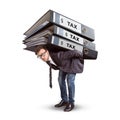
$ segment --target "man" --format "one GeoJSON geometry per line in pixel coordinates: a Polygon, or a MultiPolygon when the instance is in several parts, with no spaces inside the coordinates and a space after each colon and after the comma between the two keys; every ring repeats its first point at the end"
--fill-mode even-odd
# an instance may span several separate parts
{"type": "Polygon", "coordinates": [[[59,69],[59,73],[58,80],[60,88],[61,95],[61,99],[63,99],[59,102],[61,103],[56,104],[55,107],[60,107],[65,106],[64,112],[65,111],[70,111],[74,108],[74,104],[75,100],[74,101],[75,91],[75,84],[74,84],[76,73],[81,73],[83,72],[84,62],[83,56],[80,52],[75,50],[55,52],[49,52],[45,46],[39,46],[37,47],[36,48],[35,52],[37,56],[38,57],[39,57],[44,61],[49,64],[48,61],[49,61],[53,64],[59,69]],[[67,81],[67,87],[66,88],[65,78],[67,81]],[[68,86],[68,96],[67,93],[67,88],[68,86]]]}

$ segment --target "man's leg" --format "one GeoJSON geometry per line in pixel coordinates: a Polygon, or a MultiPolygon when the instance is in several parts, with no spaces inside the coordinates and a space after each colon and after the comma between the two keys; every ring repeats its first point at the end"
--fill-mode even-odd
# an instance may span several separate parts
{"type": "Polygon", "coordinates": [[[70,103],[74,103],[75,91],[75,78],[76,74],[67,74],[67,79],[68,89],[69,97],[69,101],[70,103]]]}
{"type": "Polygon", "coordinates": [[[68,103],[67,92],[65,79],[66,77],[66,73],[60,70],[59,72],[58,81],[60,89],[61,99],[62,99],[60,103],[56,104],[55,107],[57,107],[66,106],[68,103]]]}
{"type": "Polygon", "coordinates": [[[65,80],[66,76],[66,73],[60,70],[59,73],[59,75],[58,80],[60,89],[61,95],[62,100],[66,102],[68,101],[67,94],[66,84],[65,80]]]}
{"type": "Polygon", "coordinates": [[[75,85],[74,81],[75,83],[75,78],[76,74],[67,74],[67,81],[68,87],[69,99],[69,103],[64,110],[65,111],[71,111],[74,107],[74,103],[75,89],[75,85]]]}

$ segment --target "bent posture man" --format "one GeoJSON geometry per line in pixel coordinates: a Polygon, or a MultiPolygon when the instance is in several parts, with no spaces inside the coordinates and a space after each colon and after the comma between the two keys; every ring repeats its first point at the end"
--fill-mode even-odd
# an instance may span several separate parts
{"type": "Polygon", "coordinates": [[[65,106],[64,112],[65,111],[70,111],[74,108],[74,104],[75,100],[74,101],[75,91],[75,84],[74,84],[76,73],[81,73],[83,72],[84,62],[83,56],[81,52],[74,50],[67,51],[53,52],[49,52],[45,46],[37,46],[35,52],[38,57],[39,57],[44,61],[49,64],[48,60],[49,61],[53,64],[52,65],[56,66],[56,68],[54,67],[52,68],[57,69],[58,67],[59,71],[58,81],[59,83],[61,96],[61,100],[60,103],[56,104],[55,107],[58,107],[65,106]],[[67,86],[66,88],[65,78],[67,81],[67,86]],[[67,92],[67,87],[68,89],[68,95],[67,92]]]}

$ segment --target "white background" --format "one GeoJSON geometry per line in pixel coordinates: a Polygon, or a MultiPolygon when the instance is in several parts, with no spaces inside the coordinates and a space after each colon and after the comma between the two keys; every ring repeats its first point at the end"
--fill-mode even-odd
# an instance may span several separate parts
{"type": "Polygon", "coordinates": [[[120,37],[120,13],[119,15],[120,8],[118,0],[63,0],[4,0],[0,2],[0,120],[38,120],[42,119],[49,120],[47,119],[60,120],[67,119],[71,120],[75,119],[76,120],[104,120],[108,119],[115,120],[120,120],[120,74],[119,70],[120,64],[120,53],[119,55],[120,49],[119,45],[120,37]],[[95,29],[95,38],[96,49],[99,51],[97,60],[86,60],[85,62],[84,73],[76,75],[76,93],[75,100],[76,108],[72,111],[67,113],[62,111],[64,108],[59,109],[55,109],[54,106],[60,99],[59,94],[60,96],[57,80],[57,71],[53,71],[54,78],[53,79],[53,89],[50,89],[48,84],[49,76],[48,66],[40,60],[31,52],[23,50],[25,46],[21,43],[24,38],[23,33],[44,14],[44,13],[51,9],[64,15],[88,26],[95,29]]]}

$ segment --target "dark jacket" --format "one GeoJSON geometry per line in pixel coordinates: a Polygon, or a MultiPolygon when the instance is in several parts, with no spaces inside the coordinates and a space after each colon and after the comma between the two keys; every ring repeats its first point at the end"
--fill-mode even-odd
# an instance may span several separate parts
{"type": "Polygon", "coordinates": [[[81,52],[74,50],[70,50],[72,51],[64,51],[66,52],[61,51],[56,53],[52,52],[50,52],[50,55],[55,64],[59,67],[59,69],[65,72],[70,73],[82,73],[83,71],[84,65],[84,61],[83,56],[81,52]]]}

